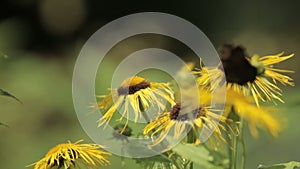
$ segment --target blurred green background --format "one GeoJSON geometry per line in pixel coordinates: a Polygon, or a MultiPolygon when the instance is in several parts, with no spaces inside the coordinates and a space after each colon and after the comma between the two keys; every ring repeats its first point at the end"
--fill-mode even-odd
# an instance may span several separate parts
{"type": "MultiPolygon", "coordinates": [[[[256,0],[247,2],[237,1],[196,1],[132,2],[123,1],[119,2],[74,0],[13,0],[1,0],[0,5],[0,51],[9,57],[0,61],[0,87],[16,95],[24,104],[20,104],[10,98],[0,97],[0,121],[9,125],[9,128],[0,127],[0,169],[19,169],[40,159],[54,145],[70,140],[75,141],[83,138],[88,142],[92,142],[81,128],[74,110],[72,100],[72,73],[77,56],[84,43],[95,31],[108,22],[125,15],[138,12],[151,11],[170,13],[186,19],[199,27],[208,37],[216,48],[225,43],[231,43],[240,44],[247,48],[249,54],[256,53],[260,55],[272,54],[284,51],[288,54],[295,53],[296,57],[279,65],[279,66],[297,71],[291,75],[295,80],[296,87],[283,87],[286,104],[279,104],[278,107],[287,120],[284,130],[279,138],[275,139],[261,131],[259,139],[253,139],[248,133],[246,142],[247,146],[247,169],[255,168],[260,164],[270,164],[295,160],[300,161],[300,132],[299,121],[300,100],[298,82],[300,82],[300,60],[299,56],[300,50],[300,9],[300,1],[260,1],[256,0]]],[[[123,43],[114,54],[109,55],[109,60],[106,66],[110,72],[120,59],[136,49],[147,47],[160,47],[169,49],[177,53],[185,59],[189,53],[181,48],[177,48],[180,44],[161,38],[153,38],[155,45],[145,38],[137,38],[128,43],[123,43]]],[[[108,86],[110,78],[110,73],[103,73],[98,75],[99,82],[107,82],[103,84],[97,84],[98,88],[104,91],[108,86]]],[[[105,168],[120,169],[121,162],[119,157],[112,156],[112,165],[105,168]]],[[[133,160],[127,159],[126,168],[138,168],[133,160]]]]}

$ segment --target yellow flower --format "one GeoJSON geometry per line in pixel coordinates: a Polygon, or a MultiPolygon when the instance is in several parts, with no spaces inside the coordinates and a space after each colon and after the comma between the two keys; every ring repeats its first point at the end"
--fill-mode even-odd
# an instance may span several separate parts
{"type": "MultiPolygon", "coordinates": [[[[209,140],[213,148],[216,148],[214,141],[220,146],[223,146],[221,142],[226,142],[222,134],[222,131],[226,131],[225,127],[221,123],[225,122],[227,119],[221,115],[213,113],[220,110],[212,109],[210,105],[212,100],[211,92],[204,88],[198,87],[194,77],[192,69],[194,68],[194,64],[189,63],[180,69],[176,74],[176,80],[180,81],[180,87],[177,92],[177,90],[175,90],[177,101],[182,101],[177,103],[173,106],[169,112],[164,112],[159,114],[158,118],[152,122],[147,125],[144,129],[144,135],[149,136],[153,139],[153,146],[155,146],[162,142],[166,137],[167,135],[171,134],[175,139],[179,139],[184,136],[184,133],[191,132],[191,134],[194,134],[195,138],[192,139],[194,144],[198,144],[201,142],[200,138],[200,134],[205,137],[209,137],[211,133],[214,137],[214,139],[209,139],[209,140]],[[191,131],[187,130],[191,129],[191,131]]],[[[186,141],[190,143],[191,139],[186,141]]]]}
{"type": "Polygon", "coordinates": [[[194,144],[200,144],[200,131],[204,130],[208,131],[208,136],[211,132],[218,144],[222,141],[226,142],[222,135],[221,130],[225,130],[224,126],[219,123],[219,119],[223,123],[226,119],[226,118],[210,111],[208,107],[202,107],[186,112],[186,106],[182,106],[179,102],[173,106],[170,112],[165,112],[159,117],[154,121],[148,124],[144,129],[144,134],[153,138],[156,134],[161,133],[154,141],[153,147],[158,144],[163,141],[163,140],[169,133],[173,128],[174,132],[173,137],[177,139],[182,137],[183,133],[188,132],[189,126],[193,130],[196,135],[196,139],[194,144]]]}
{"type": "Polygon", "coordinates": [[[166,107],[165,102],[166,101],[172,105],[174,105],[174,98],[172,90],[167,83],[160,83],[150,82],[143,78],[142,77],[134,76],[123,81],[118,89],[112,91],[112,94],[99,97],[105,98],[98,103],[99,108],[106,110],[102,118],[98,122],[98,127],[106,123],[108,124],[111,119],[116,111],[123,106],[124,106],[123,112],[120,112],[122,116],[119,120],[122,121],[123,117],[127,118],[124,128],[127,126],[128,122],[129,115],[129,111],[133,111],[135,119],[135,122],[142,117],[142,113],[150,108],[154,107],[158,108],[158,111],[162,110],[166,107]],[[115,98],[115,103],[113,103],[113,98],[115,98]]]}
{"type": "MultiPolygon", "coordinates": [[[[224,83],[224,72],[218,67],[210,68],[202,67],[200,71],[195,71],[194,74],[199,75],[197,81],[199,88],[205,88],[208,90],[214,91],[216,95],[221,95],[226,94],[226,98],[225,109],[222,116],[229,117],[229,113],[235,112],[239,117],[244,119],[248,123],[251,134],[255,137],[258,137],[258,132],[257,128],[261,128],[266,130],[273,136],[277,137],[282,129],[282,127],[278,117],[274,116],[276,111],[274,108],[259,106],[259,99],[269,100],[274,99],[281,100],[279,96],[281,93],[277,92],[281,90],[276,85],[276,81],[286,84],[293,85],[289,77],[279,74],[273,71],[282,72],[288,72],[288,71],[276,69],[269,66],[272,64],[277,63],[292,57],[292,55],[281,58],[281,55],[263,57],[259,59],[256,55],[252,58],[253,60],[241,59],[241,60],[245,61],[241,69],[245,68],[248,70],[239,70],[239,64],[232,61],[223,60],[225,72],[230,72],[226,76],[227,84],[224,83]],[[217,89],[223,85],[226,85],[226,93],[222,93],[217,89]],[[241,78],[239,77],[246,73],[251,76],[244,75],[246,76],[241,78]],[[252,71],[254,67],[255,72],[254,77],[252,71]],[[273,83],[267,79],[273,79],[273,83]],[[266,99],[261,95],[265,94],[266,99]],[[230,69],[232,64],[234,69],[230,69]],[[253,81],[248,81],[251,77],[253,81]],[[258,61],[254,62],[254,60],[258,60],[258,61]]],[[[215,101],[221,103],[223,102],[222,97],[216,97],[215,101]]],[[[237,57],[245,58],[245,55],[237,55],[238,52],[234,52],[237,57]]],[[[224,58],[228,59],[233,56],[224,58]]]]}
{"type": "Polygon", "coordinates": [[[277,111],[273,108],[267,107],[257,107],[254,103],[254,101],[252,97],[246,96],[237,92],[233,90],[228,89],[226,93],[226,107],[224,112],[223,115],[227,117],[231,113],[232,109],[233,109],[236,114],[240,117],[242,118],[248,123],[250,131],[253,136],[257,138],[258,136],[258,132],[257,127],[267,130],[271,135],[277,137],[282,128],[279,121],[276,119],[280,119],[279,117],[275,118],[274,113],[277,111]]]}
{"type": "MultiPolygon", "coordinates": [[[[289,85],[293,86],[292,78],[281,73],[290,73],[294,71],[274,68],[273,65],[284,61],[294,56],[294,54],[292,54],[284,57],[282,53],[275,55],[266,56],[260,57],[257,54],[252,57],[247,57],[243,48],[239,47],[234,47],[230,45],[226,45],[223,47],[232,53],[227,52],[225,56],[223,56],[221,51],[221,58],[225,73],[226,77],[227,84],[227,88],[246,95],[251,95],[254,99],[257,106],[259,106],[259,101],[267,102],[272,101],[276,104],[273,99],[284,102],[281,98],[282,93],[280,88],[277,85],[277,81],[284,85],[289,85]]],[[[214,90],[223,84],[224,78],[224,72],[218,67],[206,68],[208,67],[202,67],[200,71],[193,73],[200,75],[197,79],[198,84],[204,86],[208,86],[210,89],[214,90]]]]}
{"type": "Polygon", "coordinates": [[[45,156],[45,157],[40,160],[32,165],[34,165],[34,169],[73,169],[82,167],[87,168],[95,168],[101,166],[103,166],[109,164],[109,162],[106,156],[107,155],[111,155],[111,153],[100,150],[99,149],[104,147],[96,144],[78,144],[84,140],[80,140],[72,144],[69,140],[68,143],[58,145],[49,150],[49,151],[45,156]]]}
{"type": "Polygon", "coordinates": [[[294,54],[286,55],[288,56],[283,56],[283,53],[278,53],[280,54],[267,56],[259,57],[258,55],[254,55],[250,60],[251,65],[257,68],[257,75],[255,80],[254,83],[247,82],[248,89],[246,88],[242,89],[245,90],[251,89],[250,90],[256,103],[258,104],[258,99],[262,100],[263,101],[271,101],[272,99],[276,99],[280,101],[281,102],[285,102],[280,98],[281,94],[281,89],[276,85],[278,81],[279,82],[284,85],[287,85],[294,86],[293,79],[290,77],[283,74],[281,73],[292,73],[293,71],[282,69],[274,68],[273,65],[284,61],[294,56],[294,54]],[[273,83],[268,80],[267,78],[268,78],[272,79],[273,83]]]}

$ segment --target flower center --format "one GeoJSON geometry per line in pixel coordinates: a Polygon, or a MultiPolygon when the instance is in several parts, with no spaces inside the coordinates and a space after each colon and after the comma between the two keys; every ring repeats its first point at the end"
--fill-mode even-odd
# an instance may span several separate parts
{"type": "Polygon", "coordinates": [[[122,82],[121,86],[119,87],[117,91],[119,96],[122,95],[128,95],[133,94],[138,91],[142,89],[146,89],[146,88],[150,87],[150,82],[143,78],[136,76],[133,77],[126,80],[122,82]]]}
{"type": "Polygon", "coordinates": [[[205,117],[206,115],[205,108],[203,107],[198,108],[193,110],[190,112],[188,112],[180,114],[180,112],[181,108],[182,108],[180,103],[178,103],[174,106],[173,106],[170,112],[170,120],[183,121],[187,121],[191,119],[194,120],[196,118],[205,117]]]}
{"type": "Polygon", "coordinates": [[[247,55],[244,48],[243,48],[239,46],[228,45],[224,45],[221,50],[220,53],[221,60],[223,65],[226,77],[227,82],[236,83],[243,85],[250,81],[251,82],[253,82],[256,78],[257,72],[257,68],[251,65],[247,59],[246,60],[247,55]]]}

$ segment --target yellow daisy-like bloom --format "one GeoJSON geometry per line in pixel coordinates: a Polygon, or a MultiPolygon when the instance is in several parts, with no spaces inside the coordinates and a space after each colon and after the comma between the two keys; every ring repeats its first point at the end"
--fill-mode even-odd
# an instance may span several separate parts
{"type": "MultiPolygon", "coordinates": [[[[244,119],[247,123],[248,122],[251,133],[254,137],[258,137],[258,132],[257,128],[262,128],[268,131],[273,136],[277,137],[282,129],[280,123],[277,119],[273,113],[277,111],[273,108],[269,108],[258,106],[258,100],[254,98],[256,98],[257,94],[252,96],[249,95],[249,92],[245,92],[248,90],[247,86],[241,86],[237,84],[227,83],[226,98],[226,102],[225,109],[222,116],[228,117],[232,110],[240,117],[244,119]]],[[[208,81],[209,77],[207,73],[204,73],[204,76],[197,79],[199,86],[205,85],[204,86],[208,87],[218,93],[217,85],[221,85],[217,82],[210,85],[208,81]]],[[[216,68],[213,71],[215,77],[221,77],[223,72],[220,69],[216,68]]],[[[204,69],[200,72],[208,71],[204,69]]],[[[219,100],[214,100],[217,102],[219,100]]],[[[222,100],[219,101],[222,102],[222,100]]]]}
{"type": "Polygon", "coordinates": [[[94,168],[102,166],[109,164],[109,160],[107,159],[106,155],[111,155],[111,153],[100,150],[100,149],[104,148],[102,146],[95,144],[78,144],[84,140],[80,140],[72,144],[69,140],[68,143],[58,145],[49,150],[49,151],[45,156],[45,157],[40,160],[32,165],[34,165],[34,169],[74,169],[82,167],[87,168],[94,168]]]}
{"type": "Polygon", "coordinates": [[[154,141],[153,147],[161,142],[162,142],[164,138],[168,135],[171,129],[174,129],[174,138],[179,139],[182,135],[190,126],[196,135],[196,139],[194,144],[199,144],[200,142],[199,133],[204,129],[208,131],[213,135],[216,140],[217,144],[218,144],[222,141],[226,142],[222,134],[221,130],[225,131],[225,127],[219,123],[219,119],[221,122],[225,122],[226,118],[210,111],[208,107],[201,107],[185,113],[185,107],[178,103],[169,111],[171,112],[165,112],[158,118],[154,121],[148,124],[144,129],[144,134],[153,138],[155,136],[160,133],[158,137],[154,141]]]}
{"type": "Polygon", "coordinates": [[[127,126],[129,117],[129,111],[134,111],[135,122],[142,117],[141,113],[147,110],[151,107],[157,106],[159,112],[165,108],[165,102],[167,102],[174,106],[174,95],[172,90],[167,83],[160,83],[150,82],[143,78],[142,77],[134,76],[123,81],[118,89],[112,91],[112,94],[101,96],[104,99],[98,103],[98,108],[106,110],[102,118],[98,122],[98,127],[110,121],[116,111],[124,105],[124,109],[121,113],[122,117],[119,120],[121,121],[125,116],[127,119],[124,128],[127,126]],[[115,98],[115,103],[113,103],[113,98],[115,98]]]}
{"type": "MultiPolygon", "coordinates": [[[[281,102],[285,102],[281,98],[282,93],[280,88],[277,85],[277,81],[284,85],[289,85],[294,86],[294,84],[291,77],[290,77],[281,73],[290,73],[294,71],[274,68],[273,65],[284,61],[294,56],[294,54],[283,56],[283,53],[275,55],[266,56],[260,57],[257,54],[250,58],[245,55],[243,49],[239,49],[231,47],[232,54],[224,59],[222,61],[224,67],[227,83],[227,88],[246,95],[251,95],[254,99],[257,106],[259,106],[259,101],[267,102],[272,101],[277,100],[281,102]],[[236,50],[240,50],[240,53],[234,51],[236,50]]],[[[217,67],[213,68],[202,67],[200,71],[194,72],[194,74],[200,75],[197,79],[198,84],[202,86],[207,86],[211,89],[214,90],[220,86],[224,80],[224,72],[217,67]]]]}
{"type": "Polygon", "coordinates": [[[276,119],[281,119],[279,118],[274,116],[276,109],[268,107],[257,107],[254,103],[254,102],[253,98],[239,93],[232,90],[228,89],[226,95],[226,107],[224,112],[223,115],[227,117],[231,113],[232,109],[233,109],[236,114],[240,117],[242,118],[248,123],[251,134],[256,138],[258,137],[258,131],[257,129],[258,127],[266,130],[272,135],[276,137],[280,134],[279,133],[282,129],[280,122],[276,119]]]}
{"type": "Polygon", "coordinates": [[[259,99],[263,101],[270,101],[273,99],[279,100],[281,102],[285,102],[280,98],[281,94],[281,89],[276,85],[278,81],[279,82],[284,85],[287,85],[294,86],[293,79],[286,75],[281,74],[284,73],[292,73],[294,72],[290,70],[280,69],[274,68],[273,65],[284,61],[294,56],[294,54],[286,55],[288,56],[283,56],[283,53],[278,53],[280,54],[260,57],[258,55],[254,55],[250,60],[250,64],[255,67],[257,68],[257,75],[255,81],[251,83],[249,81],[247,84],[248,88],[246,87],[241,88],[241,90],[245,90],[242,92],[245,92],[250,89],[251,92],[256,103],[257,105],[259,99]],[[268,80],[267,78],[268,78],[272,79],[273,83],[268,80]]]}

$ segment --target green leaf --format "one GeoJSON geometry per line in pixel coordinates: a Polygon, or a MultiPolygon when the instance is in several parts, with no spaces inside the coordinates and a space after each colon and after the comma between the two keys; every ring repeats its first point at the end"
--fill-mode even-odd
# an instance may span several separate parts
{"type": "Polygon", "coordinates": [[[221,169],[223,168],[212,163],[213,162],[213,158],[210,154],[205,147],[201,146],[197,146],[190,144],[179,144],[171,150],[182,156],[192,161],[197,164],[202,168],[209,169],[221,169]]]}
{"type": "Polygon", "coordinates": [[[229,164],[229,160],[227,156],[224,154],[218,151],[213,150],[208,148],[205,149],[208,150],[210,154],[213,158],[214,159],[213,162],[218,165],[222,165],[224,168],[228,168],[229,164]]]}
{"type": "Polygon", "coordinates": [[[289,161],[291,162],[285,163],[276,164],[268,166],[260,165],[259,164],[258,169],[300,169],[300,162],[293,161],[289,161]]]}
{"type": "Polygon", "coordinates": [[[10,127],[8,125],[1,122],[0,121],[0,126],[10,127]]]}
{"type": "Polygon", "coordinates": [[[22,103],[18,98],[13,95],[2,89],[0,89],[0,95],[5,96],[11,97],[12,98],[18,101],[18,102],[22,103]]]}
{"type": "Polygon", "coordinates": [[[158,155],[150,157],[145,158],[141,158],[135,159],[137,164],[139,164],[143,166],[143,168],[148,169],[174,169],[174,167],[177,169],[185,169],[184,165],[185,163],[184,159],[179,155],[173,152],[173,151],[169,151],[158,155]]]}

